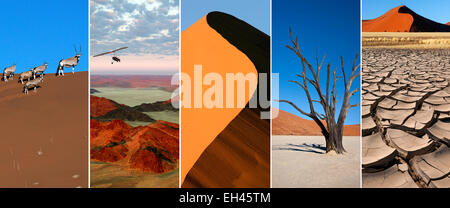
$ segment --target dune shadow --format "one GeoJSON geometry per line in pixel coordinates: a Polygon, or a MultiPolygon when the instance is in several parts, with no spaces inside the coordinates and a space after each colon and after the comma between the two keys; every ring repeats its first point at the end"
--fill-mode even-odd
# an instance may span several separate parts
{"type": "Polygon", "coordinates": [[[276,146],[272,149],[275,150],[283,150],[294,151],[307,152],[319,154],[324,154],[327,148],[320,144],[308,144],[304,143],[302,144],[287,144],[279,146],[276,146]]]}

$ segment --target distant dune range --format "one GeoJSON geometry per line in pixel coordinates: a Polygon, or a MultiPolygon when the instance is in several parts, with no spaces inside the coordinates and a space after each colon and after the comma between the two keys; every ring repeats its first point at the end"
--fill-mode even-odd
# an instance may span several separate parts
{"type": "Polygon", "coordinates": [[[450,27],[447,22],[447,24],[441,24],[426,18],[418,14],[417,14],[407,7],[402,5],[403,6],[396,7],[390,10],[381,16],[377,18],[369,20],[362,20],[362,31],[365,32],[450,32],[450,27]]]}
{"type": "MultiPolygon", "coordinates": [[[[270,187],[270,127],[269,120],[260,119],[260,112],[267,109],[251,109],[246,107],[242,109],[237,108],[229,109],[205,109],[181,108],[181,115],[182,152],[181,177],[182,187],[270,187]]],[[[246,23],[232,16],[219,12],[212,12],[182,32],[181,71],[189,74],[193,73],[193,65],[201,63],[203,67],[203,73],[215,72],[225,76],[226,73],[249,73],[268,72],[270,64],[270,41],[269,36],[246,23]]],[[[251,86],[257,88],[260,83],[256,86],[251,86]]],[[[247,102],[250,98],[252,95],[247,98],[247,102]]]]}
{"type": "Polygon", "coordinates": [[[173,91],[179,86],[175,85],[171,85],[172,76],[166,75],[91,75],[90,79],[91,87],[110,87],[133,88],[144,88],[157,87],[168,91],[173,91]]]}
{"type": "Polygon", "coordinates": [[[2,132],[0,142],[0,187],[56,187],[63,188],[88,187],[88,121],[88,72],[77,72],[73,75],[68,73],[63,77],[56,77],[52,74],[46,74],[43,82],[35,94],[31,89],[27,95],[22,93],[23,85],[17,82],[18,75],[6,83],[2,81],[0,85],[0,124],[2,132]]]}
{"type": "MultiPolygon", "coordinates": [[[[314,121],[305,119],[293,114],[279,109],[275,109],[272,111],[278,110],[279,112],[278,116],[272,120],[272,135],[285,135],[306,136],[322,136],[320,129],[314,121]]],[[[344,125],[344,136],[360,136],[360,132],[361,132],[359,123],[354,125],[344,125]]]]}

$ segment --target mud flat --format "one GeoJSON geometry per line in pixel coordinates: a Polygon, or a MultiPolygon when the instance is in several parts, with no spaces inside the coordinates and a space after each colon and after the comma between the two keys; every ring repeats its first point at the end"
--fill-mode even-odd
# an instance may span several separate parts
{"type": "Polygon", "coordinates": [[[449,148],[450,128],[450,50],[436,49],[382,49],[364,48],[363,52],[362,97],[362,149],[363,187],[409,187],[450,187],[450,152],[449,148]]]}
{"type": "Polygon", "coordinates": [[[275,188],[318,188],[322,187],[333,188],[360,188],[360,136],[344,136],[343,141],[347,153],[340,155],[335,155],[325,154],[325,140],[323,136],[273,136],[272,141],[272,186],[275,188]]]}

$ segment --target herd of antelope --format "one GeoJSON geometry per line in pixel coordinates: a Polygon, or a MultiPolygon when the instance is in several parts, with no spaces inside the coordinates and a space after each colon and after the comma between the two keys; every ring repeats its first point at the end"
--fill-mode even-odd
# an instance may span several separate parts
{"type": "MultiPolygon", "coordinates": [[[[24,85],[23,89],[23,93],[28,94],[28,89],[32,89],[36,92],[37,87],[40,87],[40,85],[43,81],[44,76],[44,72],[47,68],[49,64],[45,63],[41,65],[30,69],[30,70],[23,72],[19,74],[18,82],[24,85]]],[[[72,74],[74,74],[74,69],[77,65],[81,56],[81,45],[79,53],[75,47],[76,55],[72,57],[65,59],[60,60],[57,69],[56,76],[64,76],[64,68],[68,68],[72,67],[72,74]]],[[[16,68],[16,63],[14,65],[4,68],[3,72],[3,76],[2,78],[4,82],[8,82],[8,80],[13,80],[16,68]]]]}

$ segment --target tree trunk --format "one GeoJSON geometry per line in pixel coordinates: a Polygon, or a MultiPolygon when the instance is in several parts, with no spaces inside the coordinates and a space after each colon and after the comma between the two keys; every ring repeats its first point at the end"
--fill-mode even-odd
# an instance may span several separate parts
{"type": "Polygon", "coordinates": [[[340,132],[335,126],[331,128],[329,128],[329,136],[325,138],[326,142],[326,153],[328,153],[332,151],[334,151],[338,154],[342,154],[345,152],[346,152],[343,146],[342,139],[342,134],[338,133],[340,132]]]}

